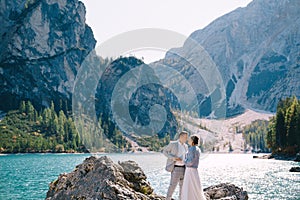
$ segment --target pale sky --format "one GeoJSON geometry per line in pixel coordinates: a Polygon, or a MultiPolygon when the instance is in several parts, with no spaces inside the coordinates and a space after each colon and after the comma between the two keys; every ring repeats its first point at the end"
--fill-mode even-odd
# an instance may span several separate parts
{"type": "MultiPolygon", "coordinates": [[[[155,28],[166,29],[177,32],[186,36],[187,37],[193,32],[206,26],[215,19],[239,7],[245,7],[253,0],[171,0],[80,0],[85,4],[87,12],[86,19],[87,23],[92,29],[98,45],[108,40],[114,36],[116,36],[125,32],[143,28],[155,28]]],[[[163,56],[162,52],[149,52],[145,54],[152,54],[144,59],[150,61],[157,59],[149,57],[161,57],[163,56]]]]}

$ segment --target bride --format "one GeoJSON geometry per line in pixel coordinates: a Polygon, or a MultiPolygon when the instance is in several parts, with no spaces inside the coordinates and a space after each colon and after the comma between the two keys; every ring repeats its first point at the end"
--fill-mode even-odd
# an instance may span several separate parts
{"type": "Polygon", "coordinates": [[[181,200],[206,200],[202,187],[198,171],[199,160],[200,154],[200,150],[198,146],[197,146],[199,142],[199,138],[196,136],[191,136],[188,141],[188,142],[191,147],[189,147],[186,157],[185,162],[186,169],[185,172],[182,190],[181,200]]]}

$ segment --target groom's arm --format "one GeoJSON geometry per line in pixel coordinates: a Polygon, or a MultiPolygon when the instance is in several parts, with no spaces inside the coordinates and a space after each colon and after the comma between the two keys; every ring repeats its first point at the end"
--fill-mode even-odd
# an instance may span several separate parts
{"type": "Polygon", "coordinates": [[[177,158],[177,156],[173,154],[172,153],[172,149],[174,144],[171,143],[169,144],[164,148],[163,153],[167,158],[173,158],[173,159],[177,158]]]}

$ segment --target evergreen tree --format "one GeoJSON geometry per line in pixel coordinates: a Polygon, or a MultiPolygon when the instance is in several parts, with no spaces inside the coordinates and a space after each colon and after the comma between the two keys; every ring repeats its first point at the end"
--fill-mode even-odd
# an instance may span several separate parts
{"type": "Polygon", "coordinates": [[[300,150],[300,133],[299,129],[300,123],[299,118],[299,107],[300,101],[295,97],[291,98],[288,98],[279,102],[277,108],[277,112],[274,120],[272,120],[269,127],[270,131],[268,133],[268,144],[272,149],[274,153],[294,154],[300,150]],[[276,137],[275,142],[273,141],[276,137]]]}
{"type": "Polygon", "coordinates": [[[296,129],[295,127],[296,131],[296,140],[298,145],[300,146],[300,104],[298,100],[298,105],[296,111],[296,129]]]}
{"type": "Polygon", "coordinates": [[[34,121],[35,119],[34,120],[35,110],[31,102],[29,101],[27,101],[25,111],[26,109],[26,113],[28,117],[29,121],[34,121]]]}
{"type": "Polygon", "coordinates": [[[279,147],[283,147],[286,142],[286,132],[285,115],[284,111],[281,109],[280,108],[277,112],[276,117],[275,127],[276,133],[276,145],[279,147]]]}
{"type": "Polygon", "coordinates": [[[67,119],[63,111],[61,110],[59,111],[58,122],[58,130],[59,134],[63,136],[64,140],[64,142],[67,142],[69,140],[68,135],[69,134],[65,132],[64,125],[66,123],[67,119]]]}
{"type": "Polygon", "coordinates": [[[51,112],[49,108],[47,108],[43,110],[42,115],[42,124],[46,127],[50,127],[51,116],[51,112]]]}
{"type": "Polygon", "coordinates": [[[21,101],[19,110],[20,110],[21,113],[26,113],[26,105],[25,101],[21,101]]]}
{"type": "Polygon", "coordinates": [[[286,113],[285,122],[287,128],[286,129],[287,140],[286,144],[290,146],[297,145],[297,132],[296,128],[297,122],[297,106],[298,102],[297,102],[296,98],[293,98],[293,102],[292,103],[288,108],[286,113]]]}

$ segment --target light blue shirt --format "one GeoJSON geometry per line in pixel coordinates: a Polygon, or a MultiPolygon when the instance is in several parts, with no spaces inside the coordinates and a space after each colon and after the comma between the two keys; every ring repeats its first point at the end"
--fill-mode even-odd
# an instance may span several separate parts
{"type": "Polygon", "coordinates": [[[195,146],[191,146],[191,148],[190,146],[186,155],[185,164],[186,167],[197,168],[198,168],[199,163],[200,151],[199,147],[195,146]]]}

